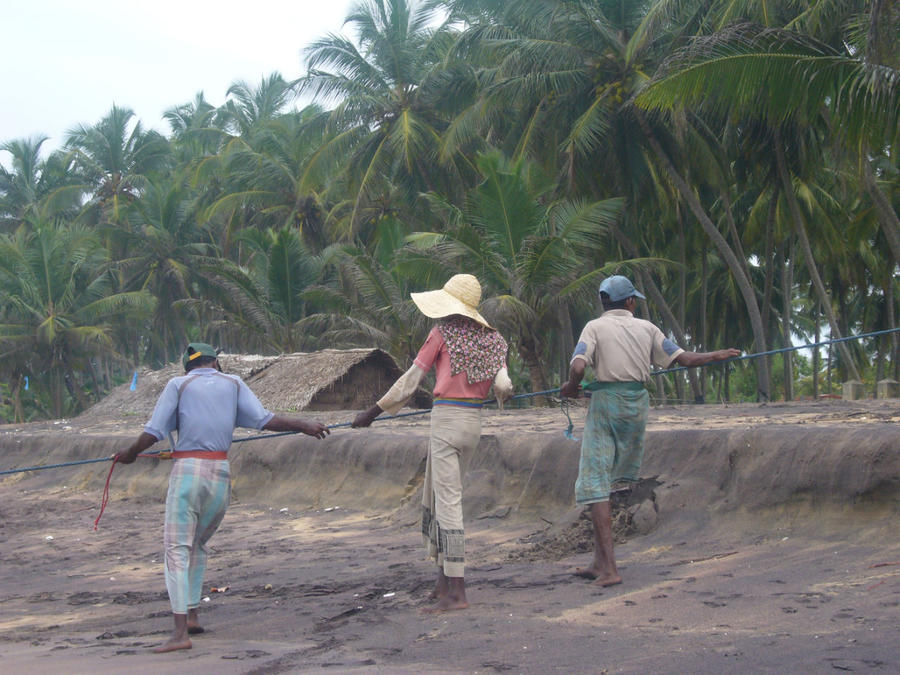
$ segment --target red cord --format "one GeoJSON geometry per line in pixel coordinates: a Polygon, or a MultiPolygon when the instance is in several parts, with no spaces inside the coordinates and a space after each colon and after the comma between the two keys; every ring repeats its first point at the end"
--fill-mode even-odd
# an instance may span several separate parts
{"type": "Polygon", "coordinates": [[[109,500],[109,490],[110,482],[114,468],[118,459],[118,455],[114,455],[112,463],[106,481],[101,503],[100,511],[94,523],[93,531],[96,531],[100,520],[104,512],[109,500]]]}

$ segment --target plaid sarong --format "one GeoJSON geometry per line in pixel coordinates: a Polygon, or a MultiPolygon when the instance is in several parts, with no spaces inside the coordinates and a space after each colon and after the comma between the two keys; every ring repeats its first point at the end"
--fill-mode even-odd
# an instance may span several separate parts
{"type": "Polygon", "coordinates": [[[207,543],[220,525],[230,501],[231,484],[228,460],[215,460],[188,458],[175,460],[170,476],[167,496],[164,534],[165,556],[165,579],[173,613],[182,614],[199,606],[207,558],[207,543]]]}
{"type": "Polygon", "coordinates": [[[644,436],[649,406],[649,394],[640,382],[602,382],[592,394],[590,408],[586,419],[582,443],[578,477],[575,488],[576,502],[580,505],[608,501],[612,484],[618,481],[638,481],[644,450],[644,436]]]}

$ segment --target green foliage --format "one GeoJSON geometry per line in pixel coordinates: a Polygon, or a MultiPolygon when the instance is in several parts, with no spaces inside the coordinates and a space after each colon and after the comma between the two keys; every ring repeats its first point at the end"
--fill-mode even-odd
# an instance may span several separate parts
{"type": "MultiPolygon", "coordinates": [[[[7,140],[0,149],[0,419],[23,420],[75,414],[141,367],[173,361],[190,338],[214,342],[232,351],[278,352],[332,347],[381,346],[407,366],[431,326],[412,304],[408,293],[438,287],[456,272],[473,272],[484,286],[483,312],[511,341],[510,370],[518,389],[547,389],[559,383],[581,326],[596,314],[596,283],[612,272],[630,274],[649,297],[639,312],[692,349],[776,347],[823,332],[850,334],[896,327],[900,313],[900,166],[896,149],[900,131],[899,12],[891,3],[556,0],[366,0],[353,7],[342,29],[302,46],[308,72],[294,83],[273,72],[256,83],[235,82],[219,107],[199,95],[166,111],[169,135],[147,130],[128,108],[115,106],[97,122],[73,127],[62,150],[47,149],[43,137],[7,140]]],[[[651,384],[660,398],[755,400],[763,388],[778,397],[832,393],[855,367],[869,387],[880,376],[900,377],[900,342],[886,337],[823,355],[815,375],[808,353],[794,353],[792,382],[783,382],[784,356],[772,357],[770,384],[757,361],[699,370],[693,384],[682,373],[651,384]]]]}

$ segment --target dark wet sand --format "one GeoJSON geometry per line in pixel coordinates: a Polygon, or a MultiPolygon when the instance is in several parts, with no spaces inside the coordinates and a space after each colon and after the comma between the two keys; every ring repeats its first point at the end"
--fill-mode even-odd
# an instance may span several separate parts
{"type": "MultiPolygon", "coordinates": [[[[0,671],[6,673],[331,672],[438,673],[579,673],[898,672],[900,668],[900,560],[898,485],[895,463],[859,498],[828,499],[799,484],[789,498],[757,499],[752,509],[722,503],[740,492],[728,485],[688,486],[687,476],[703,474],[708,457],[684,447],[683,462],[661,475],[658,522],[648,535],[632,535],[616,549],[624,584],[603,590],[570,574],[589,559],[564,547],[540,546],[573,519],[572,512],[530,490],[542,468],[497,490],[530,495],[508,509],[491,502],[467,517],[469,610],[441,615],[422,614],[434,577],[434,566],[423,558],[416,514],[415,467],[397,476],[398,494],[407,493],[407,504],[367,509],[341,502],[354,485],[317,492],[315,500],[289,499],[291,476],[269,476],[271,499],[251,480],[249,454],[236,468],[236,499],[213,543],[200,618],[208,632],[194,637],[192,650],[160,655],[150,653],[172,630],[161,566],[164,466],[153,469],[145,485],[117,467],[110,504],[97,532],[91,531],[108,465],[100,464],[76,474],[60,474],[56,485],[47,476],[0,481],[0,671]],[[229,586],[224,593],[208,592],[211,587],[229,586]]],[[[486,498],[485,465],[469,463],[473,503],[486,498]]],[[[387,433],[365,449],[373,454],[391,451],[387,433]]],[[[870,430],[874,438],[897,425],[883,418],[870,430]]],[[[739,426],[733,419],[719,431],[724,438],[739,426]]],[[[658,471],[664,460],[650,455],[648,465],[658,471]]],[[[339,456],[342,447],[333,439],[325,448],[339,456]]],[[[92,445],[80,453],[91,457],[101,449],[92,445]]],[[[893,455],[870,463],[896,462],[897,445],[893,455]]],[[[815,448],[810,460],[832,455],[815,448]]]]}

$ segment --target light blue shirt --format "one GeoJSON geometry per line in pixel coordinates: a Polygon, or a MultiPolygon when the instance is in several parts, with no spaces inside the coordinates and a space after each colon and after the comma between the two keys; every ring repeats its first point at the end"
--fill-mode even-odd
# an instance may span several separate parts
{"type": "Polygon", "coordinates": [[[177,428],[179,437],[173,449],[177,451],[188,450],[227,451],[231,444],[235,426],[260,429],[274,417],[274,413],[265,409],[257,397],[238,376],[222,373],[213,368],[196,368],[186,375],[173,378],[167,384],[158,400],[151,418],[143,430],[160,440],[177,428]]]}

